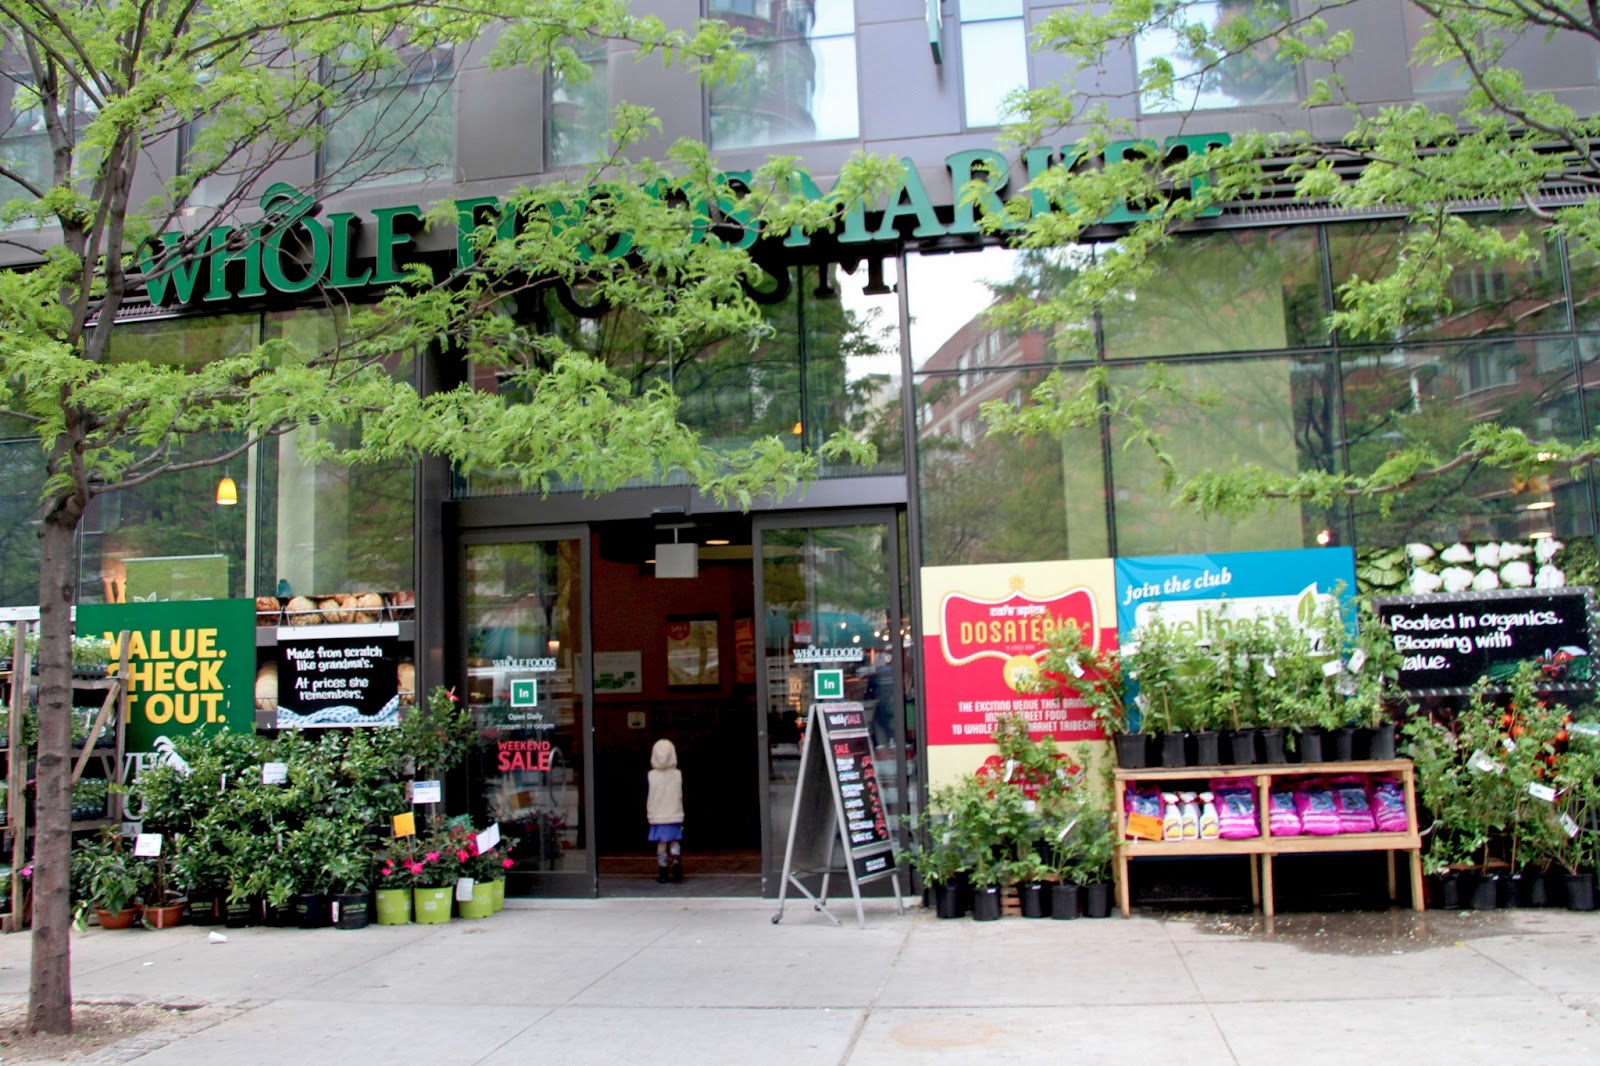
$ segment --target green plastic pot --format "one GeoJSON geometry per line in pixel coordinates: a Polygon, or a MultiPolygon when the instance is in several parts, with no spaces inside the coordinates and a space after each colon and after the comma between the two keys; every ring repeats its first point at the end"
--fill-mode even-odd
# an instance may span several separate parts
{"type": "Polygon", "coordinates": [[[419,924],[441,924],[449,922],[452,916],[452,904],[453,888],[419,888],[413,889],[413,920],[419,924]]]}
{"type": "Polygon", "coordinates": [[[478,919],[490,917],[494,912],[494,893],[490,882],[478,882],[473,885],[473,894],[471,900],[457,900],[459,915],[462,919],[478,919]]]}
{"type": "Polygon", "coordinates": [[[376,922],[380,925],[396,925],[409,924],[412,916],[412,891],[407,889],[384,889],[376,891],[376,922]]]}

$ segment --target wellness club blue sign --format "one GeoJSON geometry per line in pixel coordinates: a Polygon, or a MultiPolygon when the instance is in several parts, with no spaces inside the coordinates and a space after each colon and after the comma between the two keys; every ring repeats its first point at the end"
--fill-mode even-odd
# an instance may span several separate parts
{"type": "Polygon", "coordinates": [[[1182,628],[1192,627],[1195,634],[1205,640],[1236,622],[1279,615],[1308,622],[1323,601],[1338,594],[1345,608],[1347,621],[1353,631],[1355,576],[1353,549],[1344,547],[1258,552],[1125,558],[1114,560],[1119,640],[1135,640],[1134,632],[1158,610],[1165,623],[1182,628]]]}

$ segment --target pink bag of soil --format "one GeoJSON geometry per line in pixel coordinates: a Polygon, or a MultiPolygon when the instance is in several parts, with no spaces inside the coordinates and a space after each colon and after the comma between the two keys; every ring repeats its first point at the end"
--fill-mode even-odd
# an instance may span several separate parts
{"type": "Polygon", "coordinates": [[[1329,787],[1333,797],[1341,833],[1358,833],[1373,832],[1376,827],[1364,780],[1357,777],[1341,777],[1330,780],[1329,787]]]}
{"type": "Polygon", "coordinates": [[[1248,778],[1212,779],[1209,784],[1214,796],[1218,815],[1219,837],[1226,839],[1254,838],[1261,834],[1256,807],[1256,792],[1253,780],[1248,778]]]}
{"type": "Polygon", "coordinates": [[[1369,800],[1377,831],[1384,832],[1405,832],[1407,828],[1404,793],[1399,781],[1392,778],[1380,777],[1371,781],[1369,788],[1369,800]]]}
{"type": "Polygon", "coordinates": [[[1125,794],[1125,808],[1127,813],[1151,816],[1159,820],[1163,816],[1160,789],[1154,788],[1129,787],[1125,794]]]}
{"type": "Polygon", "coordinates": [[[1307,782],[1294,793],[1295,805],[1299,814],[1303,831],[1312,835],[1335,835],[1341,832],[1340,820],[1331,788],[1318,782],[1307,782]]]}
{"type": "Polygon", "coordinates": [[[1302,825],[1295,801],[1295,794],[1291,789],[1274,789],[1269,794],[1269,820],[1271,835],[1276,836],[1296,836],[1302,833],[1302,825]]]}

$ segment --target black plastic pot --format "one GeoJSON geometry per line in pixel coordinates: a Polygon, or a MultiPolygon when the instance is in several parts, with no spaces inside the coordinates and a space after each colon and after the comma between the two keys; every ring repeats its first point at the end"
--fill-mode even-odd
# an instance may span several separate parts
{"type": "Polygon", "coordinates": [[[964,916],[966,912],[961,884],[957,880],[932,886],[936,916],[941,919],[955,919],[964,916]]]}
{"type": "Polygon", "coordinates": [[[1050,897],[1050,912],[1053,920],[1072,920],[1079,917],[1079,887],[1074,883],[1056,883],[1051,886],[1050,897]]]}
{"type": "Polygon", "coordinates": [[[1047,899],[1044,889],[1044,884],[1039,882],[1023,882],[1016,886],[1019,899],[1022,917],[1026,918],[1041,919],[1047,917],[1047,899]]]}
{"type": "Polygon", "coordinates": [[[1518,901],[1519,906],[1537,908],[1547,907],[1551,904],[1548,878],[1544,870],[1524,869],[1519,881],[1520,897],[1518,901]]]}
{"type": "Polygon", "coordinates": [[[225,898],[214,895],[192,895],[189,901],[186,919],[190,924],[201,926],[216,926],[224,923],[227,915],[227,908],[225,898]]]}
{"type": "Polygon", "coordinates": [[[1438,910],[1461,910],[1461,886],[1459,876],[1453,872],[1432,876],[1433,895],[1432,908],[1438,910]]]}
{"type": "Polygon", "coordinates": [[[1585,872],[1575,874],[1569,873],[1565,875],[1566,899],[1566,909],[1573,911],[1592,911],[1596,909],[1594,873],[1585,872]]]}
{"type": "Polygon", "coordinates": [[[1188,765],[1186,746],[1186,736],[1181,732],[1168,732],[1160,735],[1160,748],[1162,765],[1169,768],[1178,767],[1184,767],[1188,765]]]}
{"type": "Polygon", "coordinates": [[[1324,747],[1324,753],[1328,761],[1348,762],[1354,759],[1355,728],[1350,726],[1329,730],[1324,747]]]}
{"type": "Polygon", "coordinates": [[[320,928],[329,925],[328,897],[315,893],[301,893],[291,897],[289,906],[290,916],[288,924],[304,929],[320,928]]]}
{"type": "Polygon", "coordinates": [[[230,901],[226,904],[225,917],[225,925],[229,928],[241,928],[258,923],[260,919],[260,912],[255,901],[251,900],[244,901],[230,901]]]}
{"type": "Polygon", "coordinates": [[[1126,769],[1139,769],[1146,768],[1148,764],[1148,737],[1142,733],[1124,733],[1114,735],[1118,767],[1126,769]]]}
{"type": "Polygon", "coordinates": [[[1301,763],[1317,763],[1323,761],[1323,749],[1324,731],[1319,727],[1307,727],[1300,730],[1297,736],[1296,743],[1297,761],[1301,763]]]}
{"type": "Polygon", "coordinates": [[[1374,760],[1393,760],[1396,756],[1396,738],[1395,727],[1393,723],[1386,723],[1370,731],[1368,750],[1368,758],[1374,760]]]}
{"type": "Polygon", "coordinates": [[[360,892],[347,894],[338,894],[332,897],[332,914],[335,927],[344,930],[353,930],[368,927],[371,919],[370,893],[360,892]]]}
{"type": "Polygon", "coordinates": [[[1282,764],[1287,762],[1287,757],[1285,743],[1285,731],[1280,728],[1262,728],[1260,732],[1261,744],[1264,762],[1270,764],[1282,764]]]}
{"type": "Polygon", "coordinates": [[[1083,886],[1084,910],[1084,915],[1089,918],[1106,918],[1110,916],[1111,904],[1111,885],[1108,881],[1083,886]]]}
{"type": "Polygon", "coordinates": [[[1248,765],[1257,763],[1257,731],[1252,729],[1233,731],[1228,735],[1229,751],[1229,764],[1234,765],[1248,765]]]}
{"type": "Polygon", "coordinates": [[[1194,741],[1195,751],[1194,765],[1203,767],[1221,765],[1220,749],[1220,734],[1215,731],[1208,730],[1195,732],[1191,735],[1194,741]]]}
{"type": "Polygon", "coordinates": [[[1500,892],[1500,876],[1496,874],[1489,874],[1478,877],[1471,887],[1468,899],[1470,908],[1474,910],[1493,910],[1499,906],[1500,892]]]}
{"type": "Polygon", "coordinates": [[[999,887],[992,885],[986,886],[973,886],[971,916],[975,921],[996,921],[1001,917],[1001,905],[999,887]]]}

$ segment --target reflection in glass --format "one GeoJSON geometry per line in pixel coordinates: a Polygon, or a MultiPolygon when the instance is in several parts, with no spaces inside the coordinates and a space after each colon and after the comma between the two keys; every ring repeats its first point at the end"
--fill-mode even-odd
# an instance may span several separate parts
{"type": "MultiPolygon", "coordinates": [[[[1529,261],[1455,262],[1448,283],[1449,308],[1441,314],[1408,324],[1397,340],[1451,340],[1498,333],[1523,333],[1566,328],[1568,322],[1559,251],[1554,239],[1540,236],[1536,220],[1521,216],[1489,215],[1468,217],[1470,224],[1495,229],[1509,239],[1526,233],[1541,254],[1529,261]]],[[[1335,291],[1355,278],[1369,279],[1392,270],[1398,261],[1406,231],[1400,222],[1382,221],[1328,226],[1329,252],[1335,291]]],[[[1355,338],[1364,342],[1374,338],[1355,338]]]]}
{"type": "Polygon", "coordinates": [[[1299,98],[1296,66],[1282,57],[1274,33],[1286,23],[1290,12],[1286,1],[1237,0],[1178,0],[1162,7],[1165,13],[1134,42],[1141,72],[1158,60],[1170,63],[1174,81],[1170,96],[1148,92],[1140,102],[1145,112],[1182,111],[1291,103],[1299,98]],[[1199,30],[1209,35],[1225,25],[1247,19],[1252,21],[1251,39],[1258,43],[1228,55],[1209,39],[1198,47],[1189,43],[1199,30]]]}
{"type": "Polygon", "coordinates": [[[553,871],[583,873],[588,870],[582,789],[584,754],[583,667],[581,573],[581,542],[576,539],[467,546],[466,553],[464,630],[466,636],[467,698],[481,741],[469,756],[467,771],[475,824],[497,821],[506,835],[517,837],[513,873],[553,871]]]}
{"type": "Polygon", "coordinates": [[[336,62],[329,80],[346,96],[326,113],[327,130],[321,149],[320,179],[335,188],[346,188],[356,184],[375,185],[423,182],[448,177],[454,174],[455,152],[451,82],[454,72],[454,50],[449,46],[400,49],[401,66],[372,72],[343,71],[336,62]]]}
{"type": "MultiPolygon", "coordinates": [[[[1177,483],[1205,471],[1253,463],[1269,473],[1292,475],[1309,469],[1336,470],[1339,433],[1331,362],[1325,358],[1304,357],[1161,365],[1177,379],[1177,392],[1163,400],[1156,428],[1176,466],[1177,483]]],[[[1347,542],[1337,510],[1281,506],[1266,508],[1237,523],[1220,517],[1204,519],[1193,509],[1172,504],[1173,489],[1163,483],[1163,469],[1147,447],[1137,444],[1125,451],[1118,424],[1109,428],[1116,525],[1116,554],[1129,556],[1283,549],[1315,546],[1325,530],[1330,544],[1347,542]]],[[[1138,386],[1148,369],[1121,366],[1112,374],[1112,388],[1138,386]]]]}
{"type": "MultiPolygon", "coordinates": [[[[43,109],[33,103],[25,75],[8,73],[0,77],[0,162],[37,186],[47,185],[53,179],[52,154],[43,109]]],[[[31,198],[20,185],[6,178],[0,178],[0,203],[15,198],[31,198]]]]}
{"type": "MultiPolygon", "coordinates": [[[[1057,440],[988,437],[977,406],[986,400],[1000,398],[1018,402],[1043,378],[1044,370],[917,377],[918,434],[918,493],[922,503],[924,564],[937,565],[1102,557],[1109,554],[1104,468],[1099,427],[1076,428],[1057,440]]],[[[1068,373],[1068,387],[1080,386],[1084,376],[1068,373]]]]}
{"type": "Polygon", "coordinates": [[[588,69],[590,75],[586,79],[564,77],[556,71],[551,74],[549,95],[550,103],[550,165],[557,166],[591,163],[603,158],[608,149],[609,115],[610,102],[607,78],[607,54],[604,46],[591,45],[579,51],[579,57],[588,69]]]}
{"type": "MultiPolygon", "coordinates": [[[[1136,291],[1114,295],[1101,308],[1105,351],[1107,359],[1277,349],[1325,343],[1321,319],[1325,313],[1315,229],[1303,228],[1233,230],[1186,238],[1169,244],[1156,257],[1149,277],[1136,291]]],[[[1099,255],[1116,255],[1115,244],[1101,248],[1099,255]]]]}
{"type": "Polygon", "coordinates": [[[845,0],[712,0],[708,13],[744,31],[749,64],[735,83],[714,85],[710,93],[712,147],[719,149],[854,138],[859,133],[853,7],[845,0]]]}
{"type": "MultiPolygon", "coordinates": [[[[1572,346],[1567,339],[1535,340],[1500,338],[1447,346],[1408,348],[1346,358],[1343,371],[1345,416],[1352,473],[1368,474],[1398,449],[1423,447],[1444,458],[1456,455],[1477,421],[1489,419],[1527,431],[1534,438],[1576,439],[1581,435],[1572,346]]],[[[1356,532],[1361,544],[1384,545],[1522,540],[1541,534],[1571,535],[1592,533],[1587,484],[1561,469],[1526,478],[1469,464],[1398,495],[1386,515],[1375,501],[1356,503],[1356,532]]]]}
{"type": "Polygon", "coordinates": [[[44,457],[36,439],[0,443],[0,607],[38,604],[40,546],[37,523],[40,509],[39,495],[44,479],[44,457]]]}

